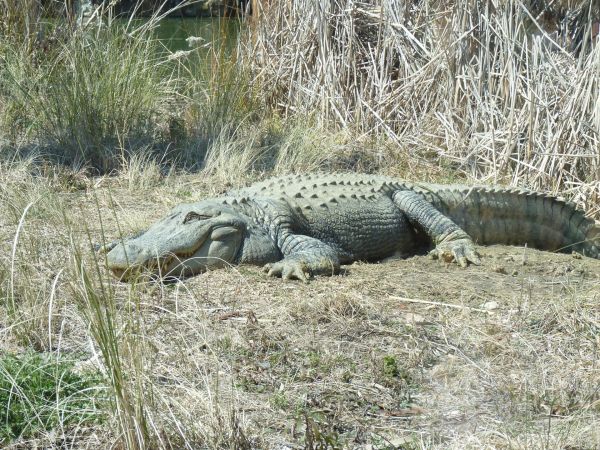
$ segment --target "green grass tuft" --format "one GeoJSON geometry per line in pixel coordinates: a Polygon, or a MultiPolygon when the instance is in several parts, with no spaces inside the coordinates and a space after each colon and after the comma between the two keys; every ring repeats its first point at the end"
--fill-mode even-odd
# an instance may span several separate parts
{"type": "Polygon", "coordinates": [[[104,414],[99,407],[104,400],[102,379],[98,373],[76,373],[74,360],[33,353],[27,353],[18,356],[7,354],[0,357],[0,405],[4,405],[1,412],[0,443],[7,443],[15,439],[28,437],[70,425],[77,426],[102,420],[104,414]]]}

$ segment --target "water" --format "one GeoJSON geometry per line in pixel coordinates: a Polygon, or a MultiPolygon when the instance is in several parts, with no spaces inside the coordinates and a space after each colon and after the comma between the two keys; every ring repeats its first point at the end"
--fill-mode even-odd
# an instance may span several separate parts
{"type": "Polygon", "coordinates": [[[240,28],[240,24],[239,20],[222,18],[168,18],[161,21],[156,31],[156,36],[164,44],[166,48],[172,52],[191,50],[193,48],[207,48],[212,43],[218,48],[232,49],[235,44],[236,38],[240,28]],[[192,47],[187,40],[189,37],[200,38],[192,47]]]}

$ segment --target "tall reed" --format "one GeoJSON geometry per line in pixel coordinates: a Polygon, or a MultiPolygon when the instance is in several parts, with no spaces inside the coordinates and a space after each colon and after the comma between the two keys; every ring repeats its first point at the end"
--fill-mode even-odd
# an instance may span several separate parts
{"type": "Polygon", "coordinates": [[[580,2],[574,7],[566,2],[547,4],[519,0],[487,1],[457,0],[451,3],[429,0],[417,3],[398,0],[332,1],[301,0],[293,2],[255,2],[257,11],[244,39],[246,64],[252,68],[269,105],[287,115],[317,114],[323,122],[369,134],[384,135],[413,156],[439,159],[448,171],[463,171],[472,177],[490,182],[518,183],[552,191],[563,190],[587,207],[598,207],[600,163],[600,46],[591,42],[591,25],[600,18],[599,3],[588,0],[580,2]]]}

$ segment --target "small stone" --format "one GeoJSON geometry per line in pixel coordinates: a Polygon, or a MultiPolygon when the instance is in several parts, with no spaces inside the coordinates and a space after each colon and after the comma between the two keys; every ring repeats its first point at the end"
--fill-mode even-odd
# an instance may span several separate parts
{"type": "Polygon", "coordinates": [[[423,316],[413,313],[407,313],[404,317],[405,322],[409,324],[414,324],[421,325],[426,324],[428,323],[423,316]]]}
{"type": "Polygon", "coordinates": [[[489,311],[493,310],[498,309],[499,305],[498,302],[494,301],[491,301],[487,302],[482,305],[481,304],[482,309],[488,310],[489,311]]]}

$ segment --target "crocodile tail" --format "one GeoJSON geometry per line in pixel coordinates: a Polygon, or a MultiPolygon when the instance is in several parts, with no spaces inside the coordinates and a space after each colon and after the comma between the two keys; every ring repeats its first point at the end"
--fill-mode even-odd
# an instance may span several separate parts
{"type": "Polygon", "coordinates": [[[600,260],[600,226],[591,219],[586,217],[584,212],[571,203],[552,196],[528,190],[507,188],[430,185],[415,189],[461,227],[477,242],[484,245],[493,244],[526,245],[543,250],[567,252],[574,251],[600,260]]]}

